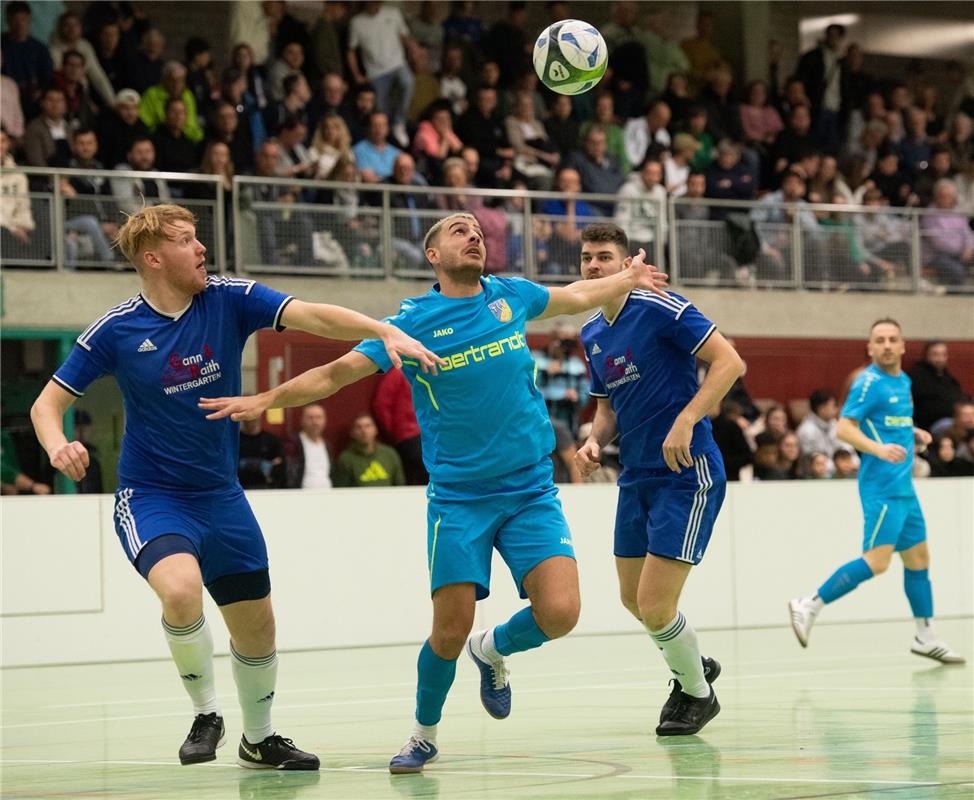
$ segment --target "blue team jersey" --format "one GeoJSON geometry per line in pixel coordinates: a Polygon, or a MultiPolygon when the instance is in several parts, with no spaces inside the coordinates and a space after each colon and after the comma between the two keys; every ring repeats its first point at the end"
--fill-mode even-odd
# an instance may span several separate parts
{"type": "MultiPolygon", "coordinates": [[[[547,289],[522,278],[481,277],[481,292],[469,298],[449,298],[442,295],[437,285],[425,295],[403,301],[398,315],[387,320],[448,361],[435,376],[421,372],[415,362],[405,360],[403,370],[412,387],[412,396],[421,433],[423,456],[432,483],[447,483],[496,477],[535,464],[548,457],[554,448],[554,437],[543,397],[535,384],[535,365],[526,342],[525,323],[543,312],[550,296],[547,289]]],[[[376,363],[383,372],[392,368],[381,341],[367,340],[355,348],[376,363]]]]}
{"type": "Polygon", "coordinates": [[[902,463],[893,464],[866,453],[861,454],[861,465],[858,476],[860,497],[908,497],[914,495],[912,479],[912,466],[914,455],[913,406],[910,377],[903,371],[894,376],[886,373],[874,364],[866,368],[854,381],[840,415],[858,422],[861,430],[867,437],[884,444],[898,444],[905,448],[907,456],[902,463]]]}
{"type": "MultiPolygon", "coordinates": [[[[661,447],[676,418],[699,390],[695,355],[717,327],[684,298],[671,292],[664,298],[649,291],[633,290],[615,318],[610,321],[599,311],[580,330],[583,347],[591,369],[591,395],[608,399],[617,418],[621,464],[628,468],[666,468],[661,447]]],[[[694,457],[715,450],[710,420],[706,416],[694,426],[690,453],[694,457]]]]}
{"type": "Polygon", "coordinates": [[[236,396],[241,392],[241,356],[246,339],[259,328],[280,327],[280,318],[290,297],[249,280],[208,277],[205,290],[195,296],[183,314],[169,315],[153,309],[141,294],[113,308],[80,335],[70,355],[52,377],[56,384],[80,398],[91,382],[104,374],[114,375],[122,393],[125,412],[125,428],[119,465],[119,479],[122,486],[183,492],[222,489],[236,486],[240,425],[227,419],[208,421],[197,405],[199,397],[236,396]]]}

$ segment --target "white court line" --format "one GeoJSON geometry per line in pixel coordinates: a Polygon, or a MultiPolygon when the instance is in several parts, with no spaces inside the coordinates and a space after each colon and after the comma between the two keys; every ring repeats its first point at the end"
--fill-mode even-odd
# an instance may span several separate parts
{"type": "MultiPolygon", "coordinates": [[[[969,787],[974,783],[950,783],[931,781],[903,781],[835,778],[831,779],[728,776],[692,776],[633,774],[589,774],[557,772],[470,770],[432,768],[429,772],[423,772],[425,776],[447,775],[479,777],[554,778],[577,780],[590,779],[617,779],[659,781],[693,781],[790,784],[835,785],[943,786],[969,787]]],[[[102,766],[161,766],[183,769],[171,761],[113,760],[86,761],[82,760],[48,760],[2,759],[0,765],[59,764],[102,766]]],[[[333,768],[321,767],[321,772],[332,772],[382,774],[388,773],[388,768],[360,765],[333,768]]],[[[196,767],[241,769],[237,764],[210,762],[196,767]]]]}
{"type": "MultiPolygon", "coordinates": [[[[0,725],[0,730],[48,727],[64,725],[181,717],[185,716],[185,711],[140,715],[106,716],[69,720],[6,724],[0,725]]],[[[855,669],[821,670],[798,672],[758,674],[738,676],[728,675],[723,682],[766,679],[771,678],[789,678],[827,674],[847,674],[866,671],[874,672],[889,671],[903,671],[900,665],[890,665],[884,667],[866,666],[855,669]]],[[[643,682],[623,684],[619,683],[581,686],[560,686],[517,690],[519,695],[530,694],[545,694],[599,690],[616,691],[624,689],[639,689],[655,687],[656,682],[643,682]]],[[[407,698],[402,697],[380,698],[295,704],[275,704],[275,710],[293,710],[404,702],[407,698]]]]}
{"type": "MultiPolygon", "coordinates": [[[[766,666],[772,664],[783,664],[836,661],[846,663],[859,661],[872,662],[901,655],[901,651],[864,656],[816,656],[737,662],[732,665],[737,669],[753,666],[766,666]]],[[[415,687],[415,681],[318,687],[288,690],[287,696],[320,692],[341,692],[353,690],[369,690],[406,687],[415,687]]],[[[46,709],[60,709],[107,706],[114,705],[178,702],[185,699],[184,695],[162,698],[133,699],[121,700],[91,701],[80,703],[56,704],[41,706],[46,709]]],[[[599,674],[606,674],[604,669],[572,671],[518,675],[519,679],[527,680],[599,674]]],[[[637,672],[645,672],[648,668],[644,666],[614,668],[612,673],[637,672]]],[[[455,683],[479,683],[479,676],[467,678],[456,678],[455,683]]],[[[220,699],[236,700],[236,693],[219,694],[220,699]]]]}

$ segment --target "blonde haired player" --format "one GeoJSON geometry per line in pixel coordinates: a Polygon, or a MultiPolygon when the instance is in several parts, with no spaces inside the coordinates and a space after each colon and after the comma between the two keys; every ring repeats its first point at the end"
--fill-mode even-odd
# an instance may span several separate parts
{"type": "Polygon", "coordinates": [[[260,328],[293,328],[336,339],[381,338],[387,358],[400,364],[400,354],[435,370],[435,356],[395,327],[337,306],[305,303],[249,280],[207,275],[204,246],[197,238],[193,214],[178,205],[166,204],[144,208],[130,217],[119,232],[116,243],[142,279],[140,293],[111,309],[79,335],[75,348],[34,402],[31,415],[37,435],[55,467],[73,481],[82,478],[90,461],[83,443],[66,440],[61,422],[66,411],[96,377],[111,373],[122,391],[126,415],[114,516],[117,535],[127,557],[161,600],[163,630],[195,715],[190,732],[178,753],[182,764],[212,761],[226,734],[214,682],[212,635],[203,614],[202,591],[204,584],[219,607],[230,632],[231,664],[244,722],[237,760],[244,767],[317,771],[319,760],[276,733],[270,719],[278,665],[266,549],[262,534],[237,478],[239,426],[229,419],[208,423],[196,405],[203,392],[237,394],[241,387],[241,352],[249,335],[260,328]]]}

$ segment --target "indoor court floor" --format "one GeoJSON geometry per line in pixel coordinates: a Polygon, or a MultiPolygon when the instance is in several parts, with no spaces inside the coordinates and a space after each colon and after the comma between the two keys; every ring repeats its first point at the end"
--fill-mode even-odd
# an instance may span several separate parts
{"type": "MultiPolygon", "coordinates": [[[[660,740],[653,733],[669,676],[655,648],[643,634],[570,638],[512,658],[513,714],[505,721],[493,721],[480,707],[474,666],[463,655],[438,735],[442,757],[422,775],[389,776],[386,764],[410,731],[417,646],[283,653],[274,714],[279,732],[322,757],[321,773],[280,773],[244,770],[235,764],[240,725],[227,658],[218,659],[218,686],[227,722],[228,740],[213,763],[181,768],[175,755],[192,719],[173,666],[166,661],[2,670],[2,798],[119,798],[199,800],[213,798],[368,800],[372,798],[734,798],[882,798],[892,800],[974,797],[974,724],[972,720],[972,666],[943,667],[908,653],[913,622],[817,626],[809,650],[801,650],[788,628],[700,633],[703,650],[722,661],[723,672],[715,685],[723,711],[699,736],[660,740]]],[[[939,621],[939,633],[969,659],[972,654],[972,620],[939,621]]]]}

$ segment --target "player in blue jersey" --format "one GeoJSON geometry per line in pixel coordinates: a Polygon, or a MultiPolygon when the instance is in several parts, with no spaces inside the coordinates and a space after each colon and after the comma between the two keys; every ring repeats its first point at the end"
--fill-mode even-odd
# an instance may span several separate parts
{"type": "MultiPolygon", "coordinates": [[[[626,271],[599,281],[580,281],[564,287],[546,288],[520,278],[483,277],[486,252],[480,225],[471,214],[459,213],[440,220],[428,231],[424,249],[439,281],[428,294],[403,301],[399,314],[389,321],[437,351],[445,361],[437,375],[423,375],[412,360],[403,359],[421,431],[424,462],[429,473],[427,526],[428,559],[433,607],[432,633],[419,654],[416,715],[413,732],[389,766],[393,773],[418,772],[438,757],[437,724],[464,647],[481,672],[481,702],[492,717],[505,718],[511,711],[511,692],[504,656],[531,649],[570,632],[577,620],[580,605],[577,572],[571,538],[552,479],[553,434],[544,401],[535,383],[535,366],[526,341],[525,325],[528,319],[582,312],[632,289],[656,290],[666,279],[638,257],[626,271]],[[518,592],[531,603],[500,626],[471,634],[476,602],[489,594],[491,559],[495,547],[510,567],[518,592]]],[[[333,363],[312,370],[262,395],[248,398],[219,398],[200,404],[214,411],[211,417],[254,418],[270,407],[301,405],[332,394],[364,376],[393,367],[380,344],[369,340],[333,363]]]]}
{"type": "Polygon", "coordinates": [[[355,340],[380,335],[385,357],[397,362],[397,351],[427,366],[434,365],[434,355],[396,328],[340,307],[305,303],[248,280],[207,276],[203,246],[196,238],[194,215],[177,205],[144,208],[127,220],[118,235],[118,246],[140,274],[141,293],[116,306],[86,329],[33,406],[32,421],[53,465],[74,482],[83,476],[90,460],[84,445],[65,438],[62,422],[65,412],[98,376],[113,374],[122,392],[126,416],[114,517],[117,534],[128,558],[162,601],[164,633],[196,716],[178,757],[183,765],[213,760],[225,731],[214,684],[213,639],[203,614],[202,588],[204,584],[222,612],[231,636],[231,663],[245,725],[237,756],[242,767],[318,770],[318,758],[276,734],[270,720],[278,666],[266,547],[260,530],[237,479],[239,426],[227,419],[218,424],[207,422],[196,404],[202,393],[241,391],[241,354],[246,340],[256,329],[291,327],[334,338],[355,340]]]}
{"type": "MultiPolygon", "coordinates": [[[[623,604],[649,632],[674,676],[672,692],[663,707],[656,733],[661,736],[696,734],[721,709],[711,685],[721,670],[717,660],[701,657],[695,632],[677,606],[690,569],[702,559],[724,497],[726,480],[721,454],[713,439],[708,411],[718,404],[743,371],[743,361],[711,322],[686,299],[671,292],[661,296],[638,289],[608,302],[580,329],[584,352],[591,366],[591,395],[599,399],[591,433],[575,457],[585,476],[599,468],[601,448],[618,436],[622,467],[613,544],[623,604]],[[703,385],[697,383],[696,358],[710,365],[703,385]]],[[[582,231],[581,273],[586,280],[598,280],[623,270],[630,262],[626,232],[612,224],[592,224],[582,231]]]]}
{"type": "Polygon", "coordinates": [[[896,551],[904,564],[904,590],[915,619],[916,632],[911,645],[912,653],[945,663],[962,664],[966,660],[937,638],[933,621],[932,585],[928,575],[929,558],[925,522],[911,478],[915,443],[925,448],[933,438],[927,431],[914,427],[911,380],[901,368],[905,345],[898,322],[885,318],[871,325],[867,350],[873,362],[854,380],[840,415],[837,436],[857,449],[862,457],[858,484],[864,519],[862,555],[840,567],[811,595],[790,600],[789,607],[792,627],[802,647],[807,647],[811,627],[822,608],[855,589],[860,583],[886,571],[896,551]]]}

